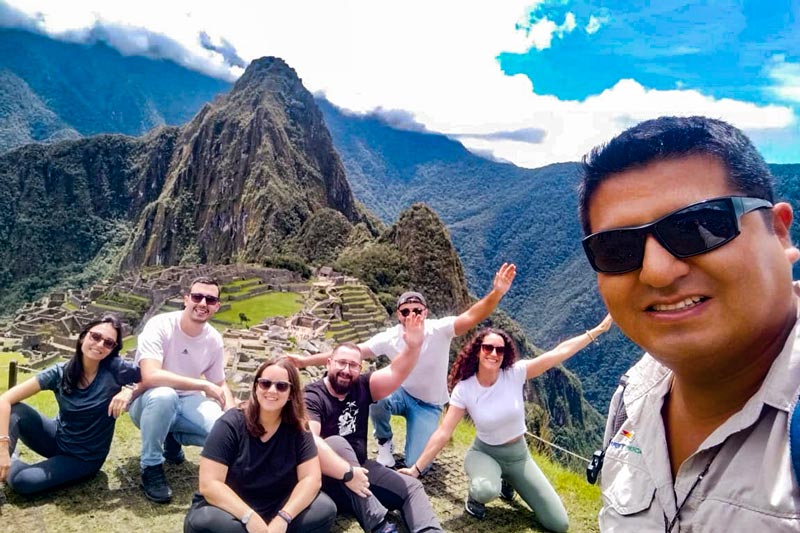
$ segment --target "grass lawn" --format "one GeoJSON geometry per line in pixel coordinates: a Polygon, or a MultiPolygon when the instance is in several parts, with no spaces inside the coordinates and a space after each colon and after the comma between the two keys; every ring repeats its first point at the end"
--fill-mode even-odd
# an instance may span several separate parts
{"type": "MultiPolygon", "coordinates": [[[[8,386],[8,376],[9,362],[13,360],[19,364],[24,366],[27,362],[27,360],[22,354],[15,352],[0,352],[0,392],[7,390],[8,386]]],[[[25,380],[30,375],[22,371],[18,371],[18,383],[25,380]]]]}
{"type": "Polygon", "coordinates": [[[137,341],[138,337],[134,335],[123,338],[123,344],[121,350],[123,354],[127,351],[131,349],[135,349],[137,346],[137,341]]]}
{"type": "Polygon", "coordinates": [[[249,320],[250,325],[258,324],[266,318],[276,316],[289,317],[303,308],[302,298],[300,294],[292,292],[271,292],[246,299],[229,301],[231,308],[225,311],[218,312],[213,319],[236,324],[240,324],[239,314],[244,313],[249,320]]]}

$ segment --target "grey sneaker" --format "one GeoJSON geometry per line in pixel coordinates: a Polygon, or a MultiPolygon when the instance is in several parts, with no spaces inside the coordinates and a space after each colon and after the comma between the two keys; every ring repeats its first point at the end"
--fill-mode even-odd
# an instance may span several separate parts
{"type": "Polygon", "coordinates": [[[175,438],[172,432],[169,432],[164,442],[164,447],[163,456],[166,462],[175,465],[179,465],[185,462],[185,455],[179,442],[175,438]]]}
{"type": "Polygon", "coordinates": [[[501,479],[501,489],[500,494],[501,498],[507,501],[513,501],[515,494],[515,490],[505,479],[501,479]]]}
{"type": "Polygon", "coordinates": [[[473,499],[468,495],[465,501],[465,508],[466,512],[477,519],[481,520],[485,518],[485,505],[473,499]]]}
{"type": "Polygon", "coordinates": [[[167,483],[162,464],[146,467],[141,471],[141,485],[147,498],[156,503],[169,503],[172,498],[172,491],[167,483]]]}

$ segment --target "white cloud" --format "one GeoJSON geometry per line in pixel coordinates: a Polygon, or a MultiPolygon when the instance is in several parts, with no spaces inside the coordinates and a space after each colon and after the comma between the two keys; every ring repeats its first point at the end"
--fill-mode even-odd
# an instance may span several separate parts
{"type": "Polygon", "coordinates": [[[589,21],[585,27],[585,31],[590,35],[596,33],[603,25],[609,21],[609,17],[597,17],[591,14],[589,21]]]}
{"type": "Polygon", "coordinates": [[[784,55],[775,55],[767,68],[768,77],[777,83],[770,90],[781,99],[800,103],[800,63],[794,63],[786,62],[784,55]]]}
{"type": "Polygon", "coordinates": [[[554,36],[561,38],[565,35],[573,31],[576,27],[576,21],[575,16],[572,12],[568,12],[565,16],[564,22],[560,25],[546,17],[540,18],[533,22],[522,23],[518,22],[517,27],[519,31],[524,31],[526,37],[529,41],[530,45],[540,51],[550,48],[553,40],[554,36]]]}
{"type": "Polygon", "coordinates": [[[664,114],[703,114],[726,119],[750,131],[789,127],[796,120],[790,108],[710,98],[692,90],[652,91],[631,80],[620,81],[614,87],[584,101],[562,101],[552,96],[535,95],[531,81],[523,75],[505,76],[495,58],[503,51],[525,52],[555,36],[564,39],[578,24],[570,12],[560,26],[549,20],[533,38],[529,30],[517,22],[542,0],[489,2],[478,0],[408,0],[398,3],[352,0],[333,2],[326,0],[265,0],[258,2],[229,0],[224,4],[188,0],[123,2],[101,0],[31,1],[10,2],[32,16],[39,11],[49,32],[61,32],[102,25],[125,34],[113,38],[138,43],[139,49],[152,49],[152,36],[165,35],[184,52],[174,59],[192,67],[215,73],[228,68],[217,47],[248,61],[268,54],[284,58],[312,92],[322,92],[337,106],[360,113],[387,109],[395,122],[442,133],[461,140],[468,149],[529,167],[579,159],[590,147],[607,140],[630,123],[664,114]]]}

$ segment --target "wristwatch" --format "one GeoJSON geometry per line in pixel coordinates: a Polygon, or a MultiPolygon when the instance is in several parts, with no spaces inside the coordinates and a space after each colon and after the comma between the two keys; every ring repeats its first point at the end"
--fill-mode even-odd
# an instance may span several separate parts
{"type": "Polygon", "coordinates": [[[346,483],[352,480],[354,475],[353,465],[350,465],[349,469],[343,476],[342,481],[346,483]]]}
{"type": "Polygon", "coordinates": [[[254,512],[253,509],[249,509],[241,516],[240,521],[241,521],[243,525],[247,525],[251,518],[254,512]]]}

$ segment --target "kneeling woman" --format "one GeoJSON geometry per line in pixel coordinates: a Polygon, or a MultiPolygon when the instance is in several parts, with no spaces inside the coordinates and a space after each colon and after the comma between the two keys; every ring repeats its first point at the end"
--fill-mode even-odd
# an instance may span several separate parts
{"type": "Polygon", "coordinates": [[[609,314],[598,326],[584,334],[565,341],[552,350],[532,359],[517,361],[516,347],[507,333],[497,329],[484,329],[467,342],[459,354],[450,373],[449,384],[452,390],[449,407],[439,427],[432,435],[416,464],[399,471],[417,477],[448,442],[458,422],[468,412],[475,425],[477,435],[465,457],[465,469],[470,481],[466,505],[467,512],[477,518],[484,518],[485,504],[501,495],[510,500],[515,489],[535,514],[540,523],[549,530],[561,532],[568,529],[568,517],[560,498],[530,456],[524,436],[526,430],[523,394],[524,383],[566,360],[588,345],[595,338],[610,328],[612,321],[609,314]]]}
{"type": "Polygon", "coordinates": [[[103,464],[111,446],[116,418],[126,408],[130,395],[129,391],[118,396],[123,386],[141,380],[138,367],[121,359],[119,355],[122,338],[121,324],[115,317],[109,316],[88,324],[79,334],[75,354],[68,362],[57,363],[24,382],[13,387],[0,396],[0,481],[5,480],[12,489],[21,494],[31,494],[70,484],[95,475],[103,464]],[[43,390],[53,390],[60,410],[54,419],[43,416],[33,408],[19,402],[43,390]],[[19,440],[47,460],[28,465],[12,455],[19,440]]]}
{"type": "Polygon", "coordinates": [[[308,430],[299,372],[287,357],[266,360],[257,370],[249,399],[242,409],[230,409],[216,422],[205,443],[200,459],[199,488],[184,523],[184,533],[294,532],[329,532],[336,517],[336,506],[328,496],[319,492],[321,485],[321,471],[313,436],[308,430]]]}

